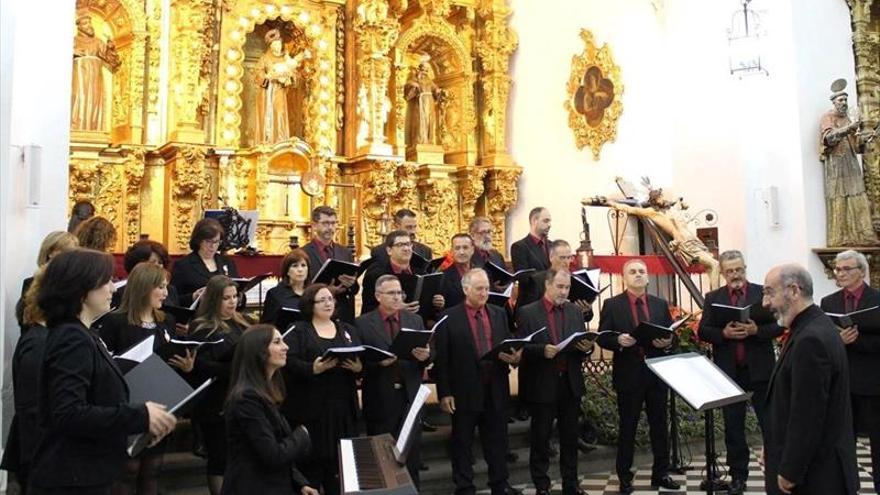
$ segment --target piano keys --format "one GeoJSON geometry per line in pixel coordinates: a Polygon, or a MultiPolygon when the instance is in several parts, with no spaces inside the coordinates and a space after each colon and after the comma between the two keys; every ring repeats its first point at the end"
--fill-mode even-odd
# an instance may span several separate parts
{"type": "Polygon", "coordinates": [[[418,493],[406,468],[405,462],[398,462],[399,455],[395,454],[395,441],[389,433],[375,436],[340,440],[340,466],[342,493],[347,494],[394,495],[406,495],[418,493]]]}

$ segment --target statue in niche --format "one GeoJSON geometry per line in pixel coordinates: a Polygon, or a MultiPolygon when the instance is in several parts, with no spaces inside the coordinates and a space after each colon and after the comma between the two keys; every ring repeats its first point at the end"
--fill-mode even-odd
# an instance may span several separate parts
{"type": "Polygon", "coordinates": [[[310,58],[310,51],[306,50],[294,56],[284,51],[281,33],[278,29],[271,29],[265,33],[266,51],[260,58],[256,67],[256,74],[259,86],[256,105],[256,119],[255,140],[257,144],[272,144],[288,140],[291,136],[290,130],[287,91],[299,84],[298,70],[306,59],[310,58]]]}
{"type": "Polygon", "coordinates": [[[848,97],[845,80],[839,79],[832,84],[830,97],[834,107],[821,116],[820,127],[821,160],[824,164],[824,180],[825,184],[827,244],[831,247],[877,245],[877,238],[871,221],[870,206],[866,191],[861,167],[856,156],[863,152],[865,145],[876,137],[877,129],[863,133],[859,132],[861,121],[857,117],[854,122],[848,115],[848,97]]]}
{"type": "Polygon", "coordinates": [[[411,72],[404,88],[404,96],[408,103],[406,123],[406,143],[411,146],[418,145],[435,145],[439,144],[437,137],[437,100],[443,98],[443,92],[435,83],[430,74],[430,68],[427,60],[423,59],[415,70],[411,72]]]}
{"type": "Polygon", "coordinates": [[[105,91],[102,69],[106,66],[112,73],[117,70],[121,62],[112,40],[102,41],[96,37],[91,16],[87,14],[81,14],[76,19],[77,31],[74,41],[71,105],[71,125],[73,130],[98,131],[105,131],[105,91]]]}

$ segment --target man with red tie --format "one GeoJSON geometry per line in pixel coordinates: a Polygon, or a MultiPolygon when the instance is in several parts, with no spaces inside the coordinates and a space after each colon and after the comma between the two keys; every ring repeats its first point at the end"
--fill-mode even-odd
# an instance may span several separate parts
{"type": "Polygon", "coordinates": [[[472,448],[475,428],[479,428],[484,457],[488,466],[489,484],[492,495],[511,495],[521,493],[508,485],[509,473],[505,458],[508,446],[506,408],[510,393],[508,375],[511,367],[518,364],[523,350],[511,353],[501,352],[497,359],[480,359],[494,347],[510,336],[506,313],[502,308],[487,304],[490,285],[485,271],[475,267],[461,278],[466,301],[448,309],[445,313],[448,317],[435,334],[436,350],[437,391],[442,411],[452,415],[452,471],[456,495],[472,495],[476,493],[473,477],[472,448]]]}
{"type": "MultiPolygon", "coordinates": [[[[721,273],[727,284],[707,294],[699,329],[700,338],[712,344],[714,362],[745,391],[752,392],[751,400],[762,432],[765,425],[765,408],[767,385],[775,363],[773,339],[781,335],[783,330],[772,318],[759,318],[764,286],[748,282],[743,254],[739,251],[729,249],[719,256],[721,273]],[[751,306],[751,319],[745,323],[734,321],[721,325],[715,316],[718,312],[712,304],[740,307],[751,306]]],[[[731,478],[729,494],[738,495],[744,493],[747,482],[750,453],[745,431],[746,403],[741,402],[723,407],[727,461],[731,478]]]]}
{"type": "MultiPolygon", "coordinates": [[[[363,413],[366,423],[367,435],[390,433],[396,436],[422,382],[422,372],[430,360],[430,351],[428,347],[413,349],[411,356],[390,358],[380,362],[365,362],[362,389],[363,413]]],[[[361,342],[388,351],[401,328],[424,329],[422,317],[400,309],[403,307],[403,292],[399,281],[395,275],[382,275],[376,282],[375,296],[379,304],[377,308],[357,318],[356,323],[361,342]]],[[[407,468],[417,488],[419,483],[419,467],[421,463],[419,452],[421,429],[416,427],[412,432],[415,436],[407,458],[407,468]]]]}
{"type": "MultiPolygon", "coordinates": [[[[307,277],[307,284],[311,282],[325,261],[331,259],[352,262],[353,258],[351,252],[345,247],[339,245],[334,239],[338,225],[337,214],[335,210],[328,206],[319,206],[312,211],[311,218],[311,230],[314,238],[302,248],[309,256],[309,273],[307,277]]],[[[354,276],[342,275],[330,285],[329,289],[336,299],[337,316],[352,325],[354,321],[354,297],[360,289],[354,276]]]]}
{"type": "Polygon", "coordinates": [[[681,486],[668,476],[670,451],[668,437],[667,403],[669,388],[645,365],[645,359],[666,355],[673,348],[674,338],[654,339],[648,346],[639,345],[633,333],[641,321],[646,321],[667,327],[673,323],[667,301],[647,293],[649,278],[646,264],[642,260],[635,258],[624,263],[622,274],[626,291],[605,301],[600,312],[599,330],[617,332],[601,334],[597,341],[601,347],[613,351],[613,385],[617,394],[619,423],[616,466],[617,474],[620,484],[620,493],[632,493],[634,489],[632,467],[637,426],[644,405],[647,415],[653,458],[651,486],[675,490],[681,486]]]}
{"type": "MultiPolygon", "coordinates": [[[[419,275],[411,264],[413,253],[413,243],[410,234],[402,230],[395,230],[386,235],[384,245],[389,258],[387,262],[378,260],[371,265],[366,271],[363,278],[362,309],[361,314],[365,314],[376,308],[378,304],[375,294],[376,282],[383,275],[394,275],[401,279],[405,277],[412,279],[415,275],[419,275]]],[[[405,307],[406,311],[419,312],[418,301],[408,301],[405,307]]],[[[443,308],[443,300],[442,295],[436,295],[433,302],[435,307],[443,308]]]]}
{"type": "Polygon", "coordinates": [[[536,207],[531,210],[529,214],[530,230],[527,236],[511,244],[511,255],[514,272],[532,267],[537,271],[547,270],[550,266],[550,241],[548,237],[551,226],[551,215],[545,207],[536,207]]]}
{"type": "Polygon", "coordinates": [[[490,219],[486,217],[475,217],[470,221],[468,233],[474,241],[475,249],[472,261],[473,266],[478,267],[483,267],[486,263],[490,261],[501,267],[505,266],[504,256],[493,247],[493,238],[494,230],[490,219]]]}
{"type": "MultiPolygon", "coordinates": [[[[840,336],[846,348],[849,367],[850,389],[854,427],[856,431],[868,435],[870,440],[873,482],[874,489],[880,494],[880,334],[875,333],[854,326],[840,330],[840,336]]],[[[880,305],[880,291],[867,285],[864,281],[868,275],[868,263],[864,255],[854,250],[845,250],[836,256],[834,268],[835,279],[840,290],[823,298],[820,305],[823,311],[831,313],[848,313],[880,305]]]]}
{"type": "Polygon", "coordinates": [[[529,467],[537,495],[549,495],[551,483],[548,473],[550,457],[550,440],[554,418],[558,422],[560,445],[560,472],[562,476],[564,495],[585,495],[579,485],[577,466],[580,402],[585,392],[582,362],[593,350],[593,343],[587,339],[562,352],[555,346],[576,332],[585,331],[581,308],[567,300],[571,284],[571,275],[568,271],[552,268],[544,272],[544,293],[542,299],[517,309],[517,326],[519,336],[524,337],[542,328],[548,330],[536,336],[525,346],[519,372],[519,398],[528,405],[531,418],[529,467]]]}

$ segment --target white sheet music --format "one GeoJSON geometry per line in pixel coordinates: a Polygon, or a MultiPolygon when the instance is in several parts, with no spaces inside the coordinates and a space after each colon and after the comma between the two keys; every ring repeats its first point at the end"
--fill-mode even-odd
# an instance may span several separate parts
{"type": "Polygon", "coordinates": [[[140,363],[153,354],[155,336],[151,335],[122,354],[114,357],[140,363]]]}
{"type": "Polygon", "coordinates": [[[648,359],[646,363],[652,371],[656,374],[687,402],[693,407],[698,410],[708,403],[746,394],[732,380],[704,356],[694,353],[689,353],[667,358],[648,359]]]}
{"type": "Polygon", "coordinates": [[[430,388],[425,385],[421,385],[408,412],[397,439],[396,446],[396,454],[403,452],[418,415],[425,402],[431,393],[430,388]]]}

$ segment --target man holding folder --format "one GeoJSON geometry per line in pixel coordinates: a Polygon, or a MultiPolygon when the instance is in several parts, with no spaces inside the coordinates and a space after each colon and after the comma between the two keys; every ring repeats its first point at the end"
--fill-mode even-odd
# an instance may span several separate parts
{"type": "MultiPolygon", "coordinates": [[[[421,385],[423,368],[430,362],[430,349],[426,346],[412,349],[410,356],[400,356],[377,362],[365,361],[362,389],[363,411],[368,436],[388,433],[397,436],[407,413],[421,385]]],[[[357,318],[356,324],[362,343],[388,351],[402,328],[418,330],[424,329],[422,318],[416,314],[401,310],[403,303],[403,292],[399,281],[395,275],[382,275],[375,283],[375,294],[379,304],[377,308],[357,318]]],[[[407,467],[415,486],[419,486],[419,467],[421,463],[419,454],[420,428],[414,428],[412,445],[407,458],[407,467]]]]}
{"type": "Polygon", "coordinates": [[[619,422],[616,468],[620,484],[620,493],[633,493],[632,469],[636,432],[643,405],[646,410],[653,456],[651,486],[675,490],[681,486],[668,476],[670,453],[668,441],[667,401],[669,389],[645,364],[645,358],[664,356],[672,349],[674,338],[655,339],[645,346],[637,343],[635,332],[640,322],[648,322],[667,327],[673,324],[667,301],[646,293],[649,277],[646,264],[636,257],[624,263],[622,274],[625,288],[624,292],[605,301],[600,312],[599,331],[612,331],[601,335],[597,339],[600,346],[613,352],[613,385],[617,394],[619,422]]]}
{"type": "Polygon", "coordinates": [[[564,495],[580,495],[585,493],[579,486],[577,470],[577,444],[580,403],[585,391],[581,362],[593,351],[593,342],[586,339],[560,350],[558,345],[576,333],[585,331],[581,309],[567,300],[571,284],[571,275],[568,271],[551,268],[545,272],[542,282],[545,287],[542,299],[517,309],[517,328],[521,338],[544,328],[548,330],[535,336],[532,342],[525,344],[519,375],[519,397],[528,405],[531,419],[529,465],[531,476],[536,489],[536,495],[549,495],[551,484],[548,474],[550,442],[554,418],[558,421],[560,444],[560,472],[562,476],[564,495]]]}

